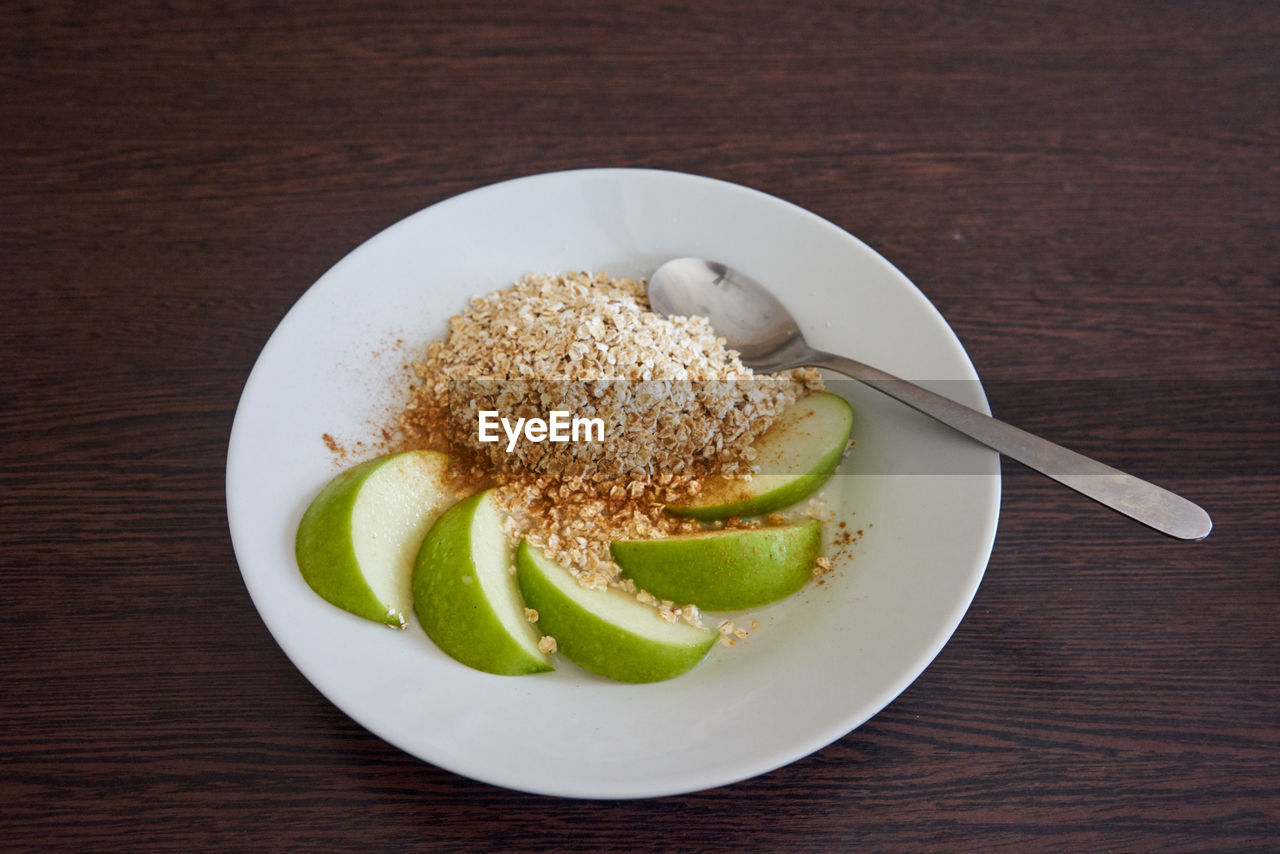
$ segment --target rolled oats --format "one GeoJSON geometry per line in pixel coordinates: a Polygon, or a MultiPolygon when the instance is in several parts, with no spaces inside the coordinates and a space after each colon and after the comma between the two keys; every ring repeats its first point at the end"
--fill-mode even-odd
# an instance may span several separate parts
{"type": "Polygon", "coordinates": [[[530,275],[509,288],[473,298],[465,310],[449,321],[447,339],[429,344],[425,359],[413,365],[417,380],[398,424],[409,446],[447,449],[473,481],[495,485],[497,501],[507,514],[506,533],[513,543],[524,537],[567,568],[589,589],[621,588],[654,605],[665,618],[698,624],[698,609],[655,600],[622,577],[608,550],[611,540],[655,537],[701,530],[701,524],[666,513],[663,505],[696,495],[708,474],[749,474],[752,456],[749,444],[767,429],[775,416],[799,397],[822,386],[816,371],[807,369],[769,376],[755,376],[700,317],[665,318],[649,310],[644,281],[611,278],[604,274],[572,273],[558,276],[530,275]],[[521,442],[509,452],[505,443],[480,443],[476,427],[482,410],[496,411],[507,417],[545,417],[554,409],[605,421],[604,442],[521,442]]]}

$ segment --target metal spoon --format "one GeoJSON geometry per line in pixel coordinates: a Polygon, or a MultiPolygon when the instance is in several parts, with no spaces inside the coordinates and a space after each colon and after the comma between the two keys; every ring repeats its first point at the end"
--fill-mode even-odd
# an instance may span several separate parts
{"type": "Polygon", "coordinates": [[[667,316],[703,316],[739,355],[743,363],[757,372],[772,373],[802,366],[822,367],[843,373],[907,405],[1101,503],[1170,536],[1193,541],[1207,537],[1213,525],[1204,509],[1169,491],[1067,449],[870,366],[842,356],[818,351],[808,345],[792,316],[763,285],[725,265],[696,258],[681,258],[664,263],[649,279],[648,294],[652,310],[667,316]]]}

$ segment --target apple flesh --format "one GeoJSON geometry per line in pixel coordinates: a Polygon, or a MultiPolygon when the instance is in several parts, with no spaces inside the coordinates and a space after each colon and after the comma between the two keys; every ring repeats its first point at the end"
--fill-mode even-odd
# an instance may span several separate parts
{"type": "Polygon", "coordinates": [[[414,609],[425,632],[445,654],[474,669],[501,675],[520,675],[553,670],[548,656],[539,649],[540,634],[528,620],[517,583],[510,570],[514,563],[503,525],[502,512],[496,505],[489,490],[464,499],[442,515],[427,534],[418,553],[412,580],[414,609]]]}
{"type": "Polygon", "coordinates": [[[656,597],[681,603],[692,603],[705,610],[738,610],[757,607],[783,598],[799,590],[810,579],[821,548],[822,528],[818,520],[767,527],[709,531],[658,539],[613,541],[610,552],[626,577],[656,597]]]}
{"type": "Polygon", "coordinates": [[[691,669],[704,658],[719,635],[708,629],[695,627],[681,622],[667,623],[654,607],[641,603],[633,596],[616,589],[593,590],[584,587],[567,571],[525,540],[517,550],[517,576],[526,604],[539,612],[538,629],[555,638],[558,650],[577,665],[603,676],[624,682],[645,683],[670,679],[691,669]]]}
{"type": "Polygon", "coordinates": [[[853,420],[852,407],[842,398],[827,391],[805,397],[786,409],[753,445],[757,454],[753,464],[760,470],[749,481],[728,476],[707,478],[699,495],[689,502],[665,506],[668,511],[678,515],[706,521],[725,519],[730,517],[763,515],[793,505],[819,489],[837,468],[847,446],[853,420]]]}
{"type": "Polygon", "coordinates": [[[375,458],[333,477],[304,512],[295,537],[295,557],[304,580],[322,598],[351,613],[398,629],[406,628],[412,604],[411,581],[414,558],[425,533],[455,497],[446,480],[449,458],[440,452],[412,451],[375,458]]]}

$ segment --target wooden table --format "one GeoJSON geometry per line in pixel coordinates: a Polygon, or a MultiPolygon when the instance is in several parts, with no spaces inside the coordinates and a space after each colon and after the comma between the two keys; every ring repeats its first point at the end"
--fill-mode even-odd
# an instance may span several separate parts
{"type": "Polygon", "coordinates": [[[0,845],[5,850],[665,850],[1264,851],[1280,845],[1279,488],[1280,265],[1277,261],[1280,7],[1268,2],[719,2],[167,3],[75,4],[55,1],[0,9],[0,270],[3,585],[0,596],[0,845]],[[426,765],[373,737],[331,705],[291,666],[257,617],[232,555],[223,499],[225,451],[239,392],[263,342],[293,302],[347,250],[401,217],[461,191],[527,173],[606,165],[670,168],[750,185],[808,208],[863,238],[912,278],[945,315],[970,353],[998,415],[1188,495],[1214,515],[1216,530],[1201,544],[1174,543],[1007,463],[999,534],[981,590],[954,638],[924,675],[872,721],[816,754],[767,775],[710,792],[635,802],[566,801],[499,790],[426,765]]]}

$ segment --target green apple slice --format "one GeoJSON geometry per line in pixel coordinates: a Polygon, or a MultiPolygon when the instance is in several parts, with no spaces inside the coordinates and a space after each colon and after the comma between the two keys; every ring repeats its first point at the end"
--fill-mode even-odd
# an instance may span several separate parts
{"type": "Polygon", "coordinates": [[[406,628],[412,603],[411,578],[415,555],[425,533],[455,497],[446,480],[449,459],[445,454],[431,451],[413,451],[379,457],[346,470],[328,483],[305,511],[295,537],[296,563],[309,586],[325,600],[358,616],[401,629],[406,628]]]}
{"type": "Polygon", "coordinates": [[[692,603],[705,610],[738,610],[767,604],[796,592],[810,579],[821,548],[822,525],[817,519],[804,522],[767,527],[711,531],[656,539],[615,541],[611,545],[612,555],[622,570],[637,586],[662,599],[692,603]]]}
{"type": "Polygon", "coordinates": [[[616,589],[592,590],[581,586],[570,573],[524,541],[517,551],[518,582],[527,605],[537,611],[539,630],[555,638],[558,650],[577,665],[606,677],[625,682],[655,682],[679,676],[701,661],[718,638],[717,632],[683,623],[667,623],[652,606],[640,603],[635,597],[616,589]]]}
{"type": "Polygon", "coordinates": [[[413,601],[419,623],[440,649],[454,659],[477,670],[504,675],[519,675],[553,670],[548,656],[539,649],[540,634],[528,620],[517,582],[510,570],[514,562],[504,529],[502,512],[495,504],[491,490],[466,498],[445,512],[432,527],[421,544],[413,575],[413,601]]]}
{"type": "Polygon", "coordinates": [[[739,516],[763,515],[792,505],[818,490],[836,469],[847,446],[853,420],[852,407],[842,398],[827,391],[802,398],[783,412],[753,446],[758,454],[753,463],[761,471],[749,481],[727,477],[707,478],[700,494],[688,503],[667,506],[667,510],[678,515],[707,521],[739,516]]]}

